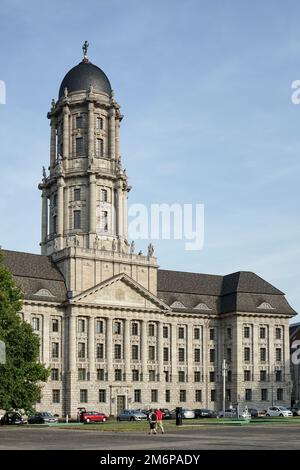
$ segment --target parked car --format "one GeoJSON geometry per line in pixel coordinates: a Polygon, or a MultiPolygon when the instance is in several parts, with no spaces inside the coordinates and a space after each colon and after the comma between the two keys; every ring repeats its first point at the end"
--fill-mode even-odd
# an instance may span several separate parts
{"type": "Polygon", "coordinates": [[[293,414],[293,416],[300,416],[300,408],[296,406],[291,407],[290,409],[293,414]]]}
{"type": "Polygon", "coordinates": [[[225,409],[225,415],[223,411],[218,412],[218,417],[220,418],[239,418],[250,419],[251,417],[251,415],[247,409],[243,410],[238,410],[234,408],[230,408],[232,409],[225,409]]]}
{"type": "MultiPolygon", "coordinates": [[[[171,413],[169,409],[161,408],[159,408],[162,411],[163,415],[163,419],[171,419],[171,413]]],[[[147,417],[148,417],[150,413],[156,410],[158,408],[152,408],[150,409],[135,409],[135,411],[137,411],[147,415],[147,417]]]]}
{"type": "Polygon", "coordinates": [[[19,412],[12,411],[8,411],[2,416],[1,421],[1,425],[20,425],[27,424],[27,420],[24,418],[22,416],[19,412]]]}
{"type": "Polygon", "coordinates": [[[126,410],[121,410],[117,417],[117,421],[143,421],[147,420],[147,414],[141,412],[136,410],[128,410],[124,409],[126,410]]]}
{"type": "Polygon", "coordinates": [[[251,415],[251,418],[265,417],[266,415],[266,410],[259,410],[255,408],[249,408],[248,410],[251,415]]]}
{"type": "Polygon", "coordinates": [[[105,422],[108,420],[108,416],[105,414],[100,412],[94,411],[83,411],[80,415],[80,421],[86,424],[91,423],[101,422],[105,422]]]}
{"type": "MultiPolygon", "coordinates": [[[[193,410],[189,408],[182,408],[182,417],[186,419],[190,419],[195,418],[195,414],[194,410],[193,410]]],[[[175,419],[176,417],[176,409],[175,409],[170,412],[170,414],[172,419],[175,419]]]]}
{"type": "Polygon", "coordinates": [[[52,415],[51,413],[47,412],[38,412],[28,418],[28,423],[31,424],[43,424],[56,423],[58,422],[58,418],[52,415]]]}
{"type": "Polygon", "coordinates": [[[215,411],[207,409],[194,409],[195,417],[196,418],[215,418],[217,417],[217,413],[215,411]]]}
{"type": "Polygon", "coordinates": [[[292,411],[291,411],[285,407],[281,406],[271,406],[273,407],[269,407],[267,411],[266,416],[271,416],[288,417],[292,417],[293,415],[292,411]]]}

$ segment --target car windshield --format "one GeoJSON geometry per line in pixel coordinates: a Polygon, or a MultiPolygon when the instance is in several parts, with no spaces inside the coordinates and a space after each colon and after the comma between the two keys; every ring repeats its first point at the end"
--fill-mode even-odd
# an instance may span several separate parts
{"type": "Polygon", "coordinates": [[[289,410],[285,407],[279,406],[278,409],[283,411],[287,411],[289,410]]]}
{"type": "Polygon", "coordinates": [[[39,414],[42,416],[45,417],[52,417],[52,415],[48,412],[44,412],[39,414]]]}

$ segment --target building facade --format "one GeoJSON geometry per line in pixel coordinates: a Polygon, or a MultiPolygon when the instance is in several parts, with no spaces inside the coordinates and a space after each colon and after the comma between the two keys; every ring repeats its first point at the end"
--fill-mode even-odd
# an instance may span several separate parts
{"type": "Polygon", "coordinates": [[[152,244],[148,244],[148,254],[136,253],[134,241],[128,242],[127,215],[127,201],[130,188],[120,155],[120,124],[123,117],[105,73],[89,61],[85,52],[83,60],[67,73],[61,84],[58,100],[53,100],[48,115],[50,122],[50,165],[39,185],[42,197],[41,256],[4,250],[6,264],[24,290],[25,298],[22,314],[25,321],[29,321],[40,338],[40,360],[51,368],[51,377],[43,387],[42,400],[35,406],[39,410],[48,410],[63,416],[76,417],[78,407],[100,410],[115,416],[121,408],[161,407],[172,408],[178,406],[221,410],[223,397],[222,364],[226,359],[226,406],[238,403],[242,406],[265,408],[271,404],[289,405],[291,392],[289,333],[289,320],[295,313],[288,303],[283,293],[252,272],[239,272],[223,276],[163,270],[159,269],[152,244]]]}

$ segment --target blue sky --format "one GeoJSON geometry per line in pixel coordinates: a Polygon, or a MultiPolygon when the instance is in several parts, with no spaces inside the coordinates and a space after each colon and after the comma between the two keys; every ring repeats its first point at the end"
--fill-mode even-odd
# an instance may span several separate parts
{"type": "MultiPolygon", "coordinates": [[[[296,0],[279,1],[205,0],[102,0],[70,1],[2,0],[0,14],[1,69],[0,77],[7,85],[7,104],[0,106],[0,218],[1,222],[0,243],[4,248],[38,253],[40,232],[40,196],[37,186],[40,180],[42,165],[49,165],[49,123],[46,117],[52,97],[56,98],[63,75],[81,60],[81,45],[86,38],[90,42],[89,59],[104,70],[110,79],[124,116],[121,132],[121,152],[133,189],[130,195],[130,203],[203,203],[205,207],[205,243],[203,251],[186,252],[182,241],[155,241],[156,254],[162,268],[221,274],[242,270],[254,271],[285,292],[292,306],[300,312],[300,224],[299,220],[300,132],[300,107],[291,103],[291,83],[300,77],[300,3],[296,0]]],[[[137,246],[145,250],[144,241],[137,246]]]]}

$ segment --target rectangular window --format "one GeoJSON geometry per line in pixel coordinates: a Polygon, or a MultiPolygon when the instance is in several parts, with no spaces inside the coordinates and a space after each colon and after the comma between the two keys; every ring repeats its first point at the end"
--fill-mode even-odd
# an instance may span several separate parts
{"type": "Polygon", "coordinates": [[[163,326],[163,338],[168,338],[169,336],[169,328],[167,326],[163,326]]]}
{"type": "Polygon", "coordinates": [[[194,362],[200,362],[200,350],[201,349],[198,348],[194,349],[194,362]]]}
{"type": "Polygon", "coordinates": [[[195,340],[199,340],[200,338],[200,328],[194,328],[194,338],[195,340]]]}
{"type": "Polygon", "coordinates": [[[155,325],[152,323],[151,322],[148,326],[148,336],[155,336],[155,325]]]}
{"type": "Polygon", "coordinates": [[[102,118],[98,116],[96,118],[96,129],[98,130],[103,129],[103,118],[102,118]]]}
{"type": "Polygon", "coordinates": [[[260,339],[265,339],[266,337],[266,328],[264,327],[260,327],[260,336],[259,334],[260,339]]]}
{"type": "Polygon", "coordinates": [[[81,227],[81,211],[79,210],[75,210],[73,213],[73,228],[76,229],[80,229],[81,227]]]}
{"type": "Polygon", "coordinates": [[[78,371],[78,380],[82,381],[86,380],[86,369],[82,368],[79,368],[78,371]]]}
{"type": "Polygon", "coordinates": [[[280,370],[276,370],[275,373],[275,378],[276,382],[281,382],[282,380],[282,371],[280,370]]]}
{"type": "Polygon", "coordinates": [[[132,328],[132,335],[137,336],[138,334],[138,323],[136,322],[132,322],[131,326],[132,328]]]}
{"type": "Polygon", "coordinates": [[[59,330],[59,320],[57,319],[52,319],[52,332],[58,332],[59,330]]]}
{"type": "Polygon", "coordinates": [[[178,338],[180,339],[184,339],[185,335],[185,328],[183,327],[179,327],[178,330],[178,338]]]}
{"type": "Polygon", "coordinates": [[[59,358],[59,343],[57,342],[52,342],[52,358],[54,359],[59,358]]]}
{"type": "Polygon", "coordinates": [[[104,389],[99,389],[99,402],[102,403],[106,403],[106,390],[104,389]]]}
{"type": "Polygon", "coordinates": [[[79,188],[75,188],[74,191],[74,201],[80,201],[81,197],[81,189],[79,188]]]}
{"type": "Polygon", "coordinates": [[[268,401],[268,389],[261,389],[261,401],[268,401]]]}
{"type": "Polygon", "coordinates": [[[248,339],[249,337],[250,339],[250,327],[246,326],[244,328],[244,338],[248,339]]]}
{"type": "Polygon", "coordinates": [[[139,349],[138,345],[132,345],[132,359],[134,360],[138,360],[139,358],[139,349]]]}
{"type": "Polygon", "coordinates": [[[133,369],[132,372],[132,381],[139,381],[139,370],[135,369],[133,369]]]}
{"type": "Polygon", "coordinates": [[[277,399],[278,401],[282,401],[283,399],[283,390],[282,388],[278,388],[277,391],[277,399]]]}
{"type": "Polygon", "coordinates": [[[99,138],[97,138],[96,141],[96,157],[101,158],[103,155],[103,140],[99,138]]]}
{"type": "Polygon", "coordinates": [[[52,402],[55,403],[60,403],[60,390],[57,389],[53,389],[52,392],[52,402]]]}
{"type": "Polygon", "coordinates": [[[249,347],[245,347],[244,350],[244,360],[245,362],[249,362],[250,360],[250,349],[249,347]]]}
{"type": "Polygon", "coordinates": [[[252,389],[245,389],[245,401],[252,401],[252,389]]]}
{"type": "Polygon", "coordinates": [[[182,390],[181,388],[180,393],[179,401],[182,402],[186,402],[186,390],[182,390]]]}
{"type": "Polygon", "coordinates": [[[156,389],[152,389],[151,392],[151,402],[158,402],[158,390],[156,389]]]}
{"type": "Polygon", "coordinates": [[[105,232],[108,231],[108,212],[106,211],[102,211],[101,214],[101,230],[105,232]]]}
{"type": "Polygon", "coordinates": [[[108,191],[105,189],[101,189],[100,192],[100,198],[101,202],[107,202],[108,200],[108,191]]]}
{"type": "Polygon", "coordinates": [[[282,360],[282,352],[281,348],[276,348],[276,361],[279,362],[282,360]]]}
{"type": "Polygon", "coordinates": [[[84,333],[85,331],[85,320],[83,319],[79,319],[78,322],[78,333],[84,333]]]}
{"type": "Polygon", "coordinates": [[[153,382],[156,381],[156,371],[154,370],[149,370],[149,381],[153,382]]]}
{"type": "Polygon", "coordinates": [[[102,343],[97,343],[96,348],[96,358],[99,359],[103,359],[104,357],[104,344],[102,343]]]}
{"type": "Polygon", "coordinates": [[[84,153],[84,144],[83,137],[77,137],[76,140],[76,155],[78,156],[82,156],[84,153]]]}
{"type": "Polygon", "coordinates": [[[104,325],[103,320],[97,320],[96,323],[96,334],[103,334],[104,329],[104,325]]]}
{"type": "Polygon", "coordinates": [[[82,342],[81,342],[79,343],[78,344],[78,358],[83,359],[86,357],[86,344],[82,342]]]}
{"type": "Polygon", "coordinates": [[[76,127],[77,129],[82,128],[83,128],[83,116],[76,116],[76,127]]]}
{"type": "Polygon", "coordinates": [[[86,389],[80,389],[80,402],[83,403],[87,403],[88,401],[88,390],[86,389]]]}
{"type": "Polygon", "coordinates": [[[210,371],[209,374],[209,381],[211,382],[215,382],[215,373],[214,371],[210,371]]]}
{"type": "Polygon", "coordinates": [[[37,317],[33,317],[32,320],[32,327],[34,331],[39,331],[40,329],[40,319],[37,317]]]}
{"type": "Polygon", "coordinates": [[[226,400],[229,402],[231,402],[231,389],[226,389],[226,400]]]}
{"type": "Polygon", "coordinates": [[[121,334],[121,322],[114,322],[114,334],[121,334]]]}
{"type": "Polygon", "coordinates": [[[229,364],[232,360],[232,352],[231,348],[227,348],[226,353],[226,357],[228,363],[229,361],[229,364]]]}
{"type": "Polygon", "coordinates": [[[210,363],[214,363],[215,361],[215,349],[210,349],[209,352],[210,363]]]}
{"type": "Polygon", "coordinates": [[[211,401],[212,402],[214,402],[216,397],[216,390],[212,389],[214,390],[211,390],[210,394],[211,396],[210,395],[211,401]]]}
{"type": "Polygon", "coordinates": [[[134,402],[142,403],[140,402],[142,402],[141,395],[141,390],[139,389],[135,389],[134,392],[134,402]]]}
{"type": "Polygon", "coordinates": [[[100,381],[104,381],[105,377],[105,373],[103,368],[99,369],[97,369],[97,380],[100,381]]]}
{"type": "Polygon", "coordinates": [[[58,381],[59,379],[59,369],[55,368],[52,368],[51,371],[51,380],[54,381],[58,381]]]}
{"type": "Polygon", "coordinates": [[[185,349],[183,348],[179,348],[178,352],[179,362],[184,362],[185,360],[185,349]]]}
{"type": "Polygon", "coordinates": [[[266,348],[260,348],[260,360],[261,362],[265,362],[266,360],[266,348]]]}
{"type": "Polygon", "coordinates": [[[232,330],[229,326],[227,329],[227,339],[230,339],[228,340],[232,339],[232,330]]]}
{"type": "Polygon", "coordinates": [[[185,382],[185,372],[183,371],[179,371],[178,374],[178,381],[181,382],[185,382]]]}
{"type": "Polygon", "coordinates": [[[275,330],[275,338],[278,340],[282,339],[281,338],[281,332],[282,332],[281,328],[277,327],[275,330]]]}
{"type": "Polygon", "coordinates": [[[165,400],[168,404],[171,400],[171,396],[170,391],[171,390],[167,389],[165,391],[165,400]]]}
{"type": "Polygon", "coordinates": [[[169,371],[164,371],[165,378],[165,382],[169,382],[170,381],[170,377],[168,376],[170,376],[169,371]]]}
{"type": "Polygon", "coordinates": [[[227,375],[227,379],[228,383],[231,383],[232,381],[232,371],[230,370],[228,370],[227,375]]]}
{"type": "Polygon", "coordinates": [[[120,369],[115,369],[115,381],[121,381],[122,379],[122,370],[120,369]]]}
{"type": "Polygon", "coordinates": [[[149,346],[148,350],[149,360],[154,361],[155,359],[155,346],[149,346]]]}
{"type": "Polygon", "coordinates": [[[121,359],[122,357],[122,349],[120,344],[115,344],[114,349],[114,358],[117,359],[121,359]]]}
{"type": "Polygon", "coordinates": [[[195,371],[194,374],[194,382],[201,382],[201,372],[199,371],[195,371]]]}
{"type": "Polygon", "coordinates": [[[245,383],[247,381],[251,381],[251,371],[249,370],[244,370],[244,379],[245,383]]]}
{"type": "Polygon", "coordinates": [[[262,382],[266,382],[267,380],[267,374],[266,370],[260,370],[260,381],[262,382]]]}
{"type": "Polygon", "coordinates": [[[164,347],[163,350],[163,359],[165,362],[169,361],[169,349],[168,347],[164,347]]]}
{"type": "Polygon", "coordinates": [[[215,340],[215,330],[214,328],[210,328],[209,333],[209,339],[211,340],[215,340]]]}
{"type": "Polygon", "coordinates": [[[195,401],[198,402],[202,402],[202,390],[198,390],[200,389],[196,390],[195,391],[195,401]]]}

